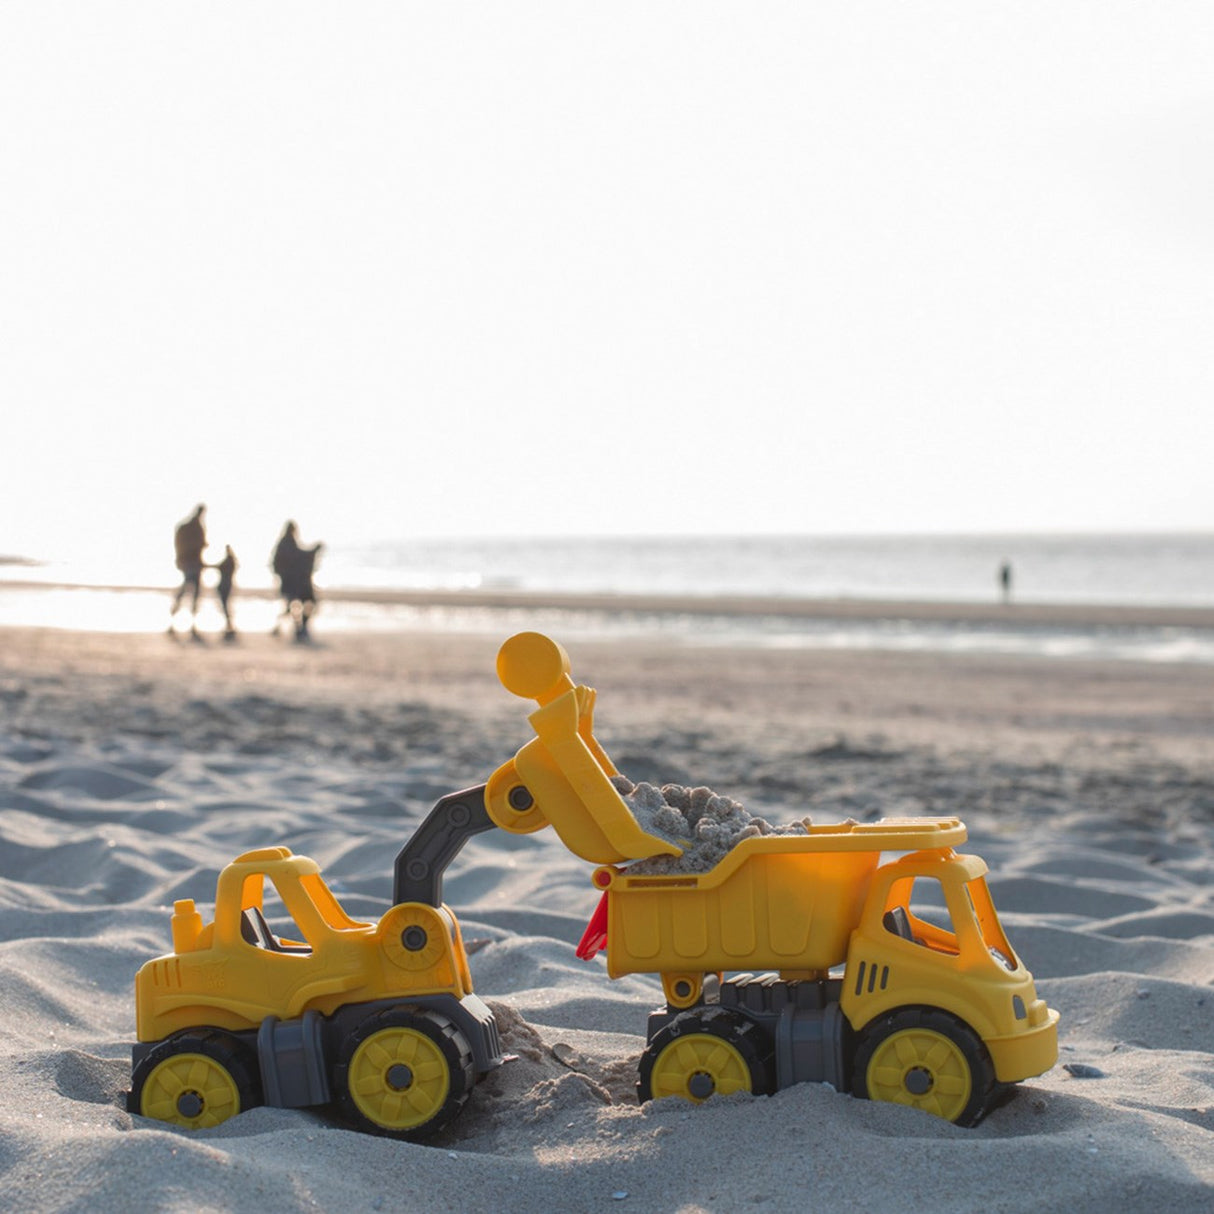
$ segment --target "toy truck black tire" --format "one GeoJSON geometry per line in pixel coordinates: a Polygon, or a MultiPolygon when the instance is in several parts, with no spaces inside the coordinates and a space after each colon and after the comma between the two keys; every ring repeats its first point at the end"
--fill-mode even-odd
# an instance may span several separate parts
{"type": "Polygon", "coordinates": [[[407,1006],[387,1009],[365,1017],[341,1044],[331,1083],[340,1115],[357,1129],[376,1134],[410,1140],[424,1139],[440,1131],[456,1117],[468,1099],[476,1079],[472,1050],[466,1036],[449,1018],[433,1010],[407,1006]]]}
{"type": "Polygon", "coordinates": [[[639,1103],[673,1095],[698,1103],[717,1094],[746,1089],[756,1095],[770,1094],[774,1088],[772,1050],[766,1034],[757,1024],[727,1010],[695,1008],[679,1014],[655,1034],[640,1057],[636,1087],[639,1103]]]}
{"type": "Polygon", "coordinates": [[[128,1104],[128,1111],[189,1128],[209,1128],[263,1102],[257,1059],[252,1050],[233,1035],[220,1030],[202,1029],[184,1031],[170,1036],[149,1050],[134,1070],[128,1104]]]}
{"type": "Polygon", "coordinates": [[[962,1126],[976,1125],[1000,1093],[990,1055],[976,1033],[956,1017],[937,1009],[911,1006],[882,1015],[860,1030],[853,1061],[852,1091],[855,1096],[918,1107],[962,1126]]]}

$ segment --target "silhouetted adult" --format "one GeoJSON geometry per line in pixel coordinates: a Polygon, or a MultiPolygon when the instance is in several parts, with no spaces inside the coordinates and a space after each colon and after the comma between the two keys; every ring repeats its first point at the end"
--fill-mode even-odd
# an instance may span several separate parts
{"type": "Polygon", "coordinates": [[[219,571],[219,581],[217,585],[217,592],[225,622],[225,640],[234,640],[236,636],[230,602],[233,590],[234,573],[239,566],[230,545],[226,545],[224,558],[213,567],[219,571]]]}
{"type": "Polygon", "coordinates": [[[274,551],[271,565],[279,580],[281,597],[284,605],[282,614],[274,629],[277,635],[281,619],[289,616],[294,622],[296,641],[306,641],[309,637],[309,622],[316,609],[316,597],[313,582],[315,563],[324,544],[319,543],[307,549],[298,543],[297,525],[292,521],[288,521],[274,551]]]}
{"type": "Polygon", "coordinates": [[[999,581],[1002,599],[1005,604],[1010,602],[1012,593],[1012,586],[1013,574],[1011,562],[1004,561],[1001,565],[999,571],[999,581]]]}
{"type": "Polygon", "coordinates": [[[174,620],[187,594],[191,596],[190,606],[191,618],[190,635],[198,639],[196,621],[201,585],[201,576],[204,565],[203,553],[207,545],[203,517],[206,508],[204,504],[199,504],[191,516],[178,525],[174,535],[176,568],[182,573],[182,582],[175,595],[170,614],[169,632],[174,633],[174,620]]]}

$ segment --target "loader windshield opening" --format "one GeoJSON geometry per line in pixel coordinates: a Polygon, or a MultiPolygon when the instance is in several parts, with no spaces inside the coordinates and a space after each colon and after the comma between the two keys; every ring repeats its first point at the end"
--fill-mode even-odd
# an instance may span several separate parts
{"type": "Polygon", "coordinates": [[[240,933],[243,940],[254,947],[276,953],[309,955],[312,949],[273,881],[267,881],[263,873],[254,873],[245,878],[242,889],[240,933]]]}

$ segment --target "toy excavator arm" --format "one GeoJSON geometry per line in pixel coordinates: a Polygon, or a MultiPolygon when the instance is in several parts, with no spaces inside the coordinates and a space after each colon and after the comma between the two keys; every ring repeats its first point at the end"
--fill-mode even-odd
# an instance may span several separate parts
{"type": "Polygon", "coordinates": [[[442,797],[396,858],[394,873],[393,903],[418,902],[438,908],[442,906],[442,880],[446,869],[469,838],[496,826],[485,808],[485,784],[442,797]]]}

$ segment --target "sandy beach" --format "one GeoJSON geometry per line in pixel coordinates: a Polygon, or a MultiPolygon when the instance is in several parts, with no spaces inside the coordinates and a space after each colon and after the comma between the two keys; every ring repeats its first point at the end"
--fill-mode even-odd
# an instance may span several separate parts
{"type": "Polygon", "coordinates": [[[631,779],[709,785],[775,821],[956,814],[991,869],[990,887],[1008,935],[1061,1017],[1059,1066],[1027,1083],[977,1127],[965,1130],[919,1112],[801,1084],[773,1095],[637,1105],[633,1085],[648,1012],[661,1001],[660,983],[645,975],[609,980],[602,961],[578,961],[574,949],[597,901],[590,870],[549,830],[521,838],[492,831],[469,842],[447,874],[444,897],[460,917],[476,990],[494,1009],[513,1060],[480,1083],[456,1124],[427,1146],[355,1134],[323,1110],[256,1109],[194,1134],[127,1114],[135,970],[168,948],[172,901],[193,896],[206,914],[220,867],[244,849],[282,843],[317,860],[351,914],[375,920],[390,904],[392,859],[439,796],[480,782],[529,739],[528,706],[497,683],[493,657],[528,605],[514,602],[500,629],[340,632],[303,647],[249,633],[237,645],[175,643],[159,635],[0,628],[0,1077],[0,1210],[519,1211],[943,1210],[1208,1211],[1214,1203],[1214,685],[1210,666],[929,653],[755,649],[638,639],[566,641],[577,680],[598,688],[597,735],[631,779]]]}

